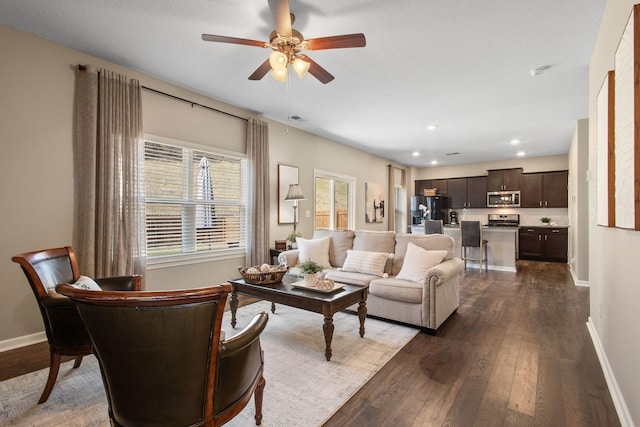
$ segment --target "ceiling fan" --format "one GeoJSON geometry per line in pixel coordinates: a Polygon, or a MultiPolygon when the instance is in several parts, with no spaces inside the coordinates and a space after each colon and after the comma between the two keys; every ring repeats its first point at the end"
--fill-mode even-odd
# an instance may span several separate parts
{"type": "Polygon", "coordinates": [[[302,52],[308,50],[320,50],[344,48],[366,47],[365,35],[361,33],[317,38],[305,40],[301,33],[291,27],[296,17],[290,13],[289,0],[267,0],[275,22],[275,30],[271,32],[269,43],[248,39],[206,34],[202,34],[202,40],[207,41],[246,45],[272,49],[273,51],[268,59],[263,63],[249,76],[249,80],[260,80],[271,70],[272,77],[281,82],[286,82],[288,65],[292,67],[301,78],[305,75],[307,71],[324,84],[328,83],[333,80],[334,76],[302,52]]]}

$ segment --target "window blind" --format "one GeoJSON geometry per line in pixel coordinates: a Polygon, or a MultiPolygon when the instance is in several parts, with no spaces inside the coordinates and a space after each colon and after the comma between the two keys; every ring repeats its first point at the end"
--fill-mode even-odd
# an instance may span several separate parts
{"type": "Polygon", "coordinates": [[[144,148],[144,163],[147,243],[147,258],[154,258],[193,254],[214,253],[234,248],[245,248],[246,202],[246,162],[244,158],[153,141],[146,140],[144,148]]]}

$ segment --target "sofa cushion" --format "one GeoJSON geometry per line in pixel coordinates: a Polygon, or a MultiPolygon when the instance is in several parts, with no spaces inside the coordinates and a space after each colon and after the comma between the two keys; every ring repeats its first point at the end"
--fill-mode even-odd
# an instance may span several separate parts
{"type": "Polygon", "coordinates": [[[376,279],[380,279],[379,276],[360,273],[349,272],[338,270],[331,270],[326,272],[325,277],[335,281],[339,283],[344,283],[357,286],[364,286],[368,285],[371,281],[376,279]]]}
{"type": "Polygon", "coordinates": [[[369,274],[379,276],[387,275],[384,270],[387,261],[390,255],[393,256],[393,254],[388,254],[379,252],[375,252],[354,250],[347,250],[347,257],[341,269],[343,271],[369,274]]]}
{"type": "Polygon", "coordinates": [[[343,265],[347,255],[347,250],[352,249],[355,235],[354,231],[350,230],[315,230],[313,237],[315,239],[329,236],[331,240],[329,248],[329,260],[332,267],[340,267],[343,265]]]}
{"type": "MultiPolygon", "coordinates": [[[[361,230],[355,232],[355,236],[353,244],[353,249],[356,250],[387,253],[394,253],[396,243],[395,238],[395,232],[391,231],[379,231],[361,230]]],[[[385,267],[385,272],[391,275],[392,271],[393,261],[390,257],[385,267]]]]}
{"type": "Polygon", "coordinates": [[[422,304],[423,300],[423,285],[405,280],[400,280],[396,278],[380,278],[370,282],[369,287],[369,294],[385,299],[418,304],[422,304]]]}
{"type": "Polygon", "coordinates": [[[305,239],[298,237],[296,241],[298,245],[299,252],[298,257],[298,262],[301,263],[310,260],[318,264],[323,267],[330,267],[329,254],[330,237],[325,237],[317,239],[305,239]]]}
{"type": "Polygon", "coordinates": [[[422,235],[417,234],[397,233],[395,237],[396,243],[392,269],[390,275],[397,276],[402,268],[407,248],[407,244],[411,242],[418,246],[428,250],[446,250],[447,254],[444,259],[445,261],[454,257],[454,241],[452,237],[444,234],[422,235]]]}
{"type": "Polygon", "coordinates": [[[447,254],[447,250],[427,250],[418,246],[409,241],[403,265],[401,270],[397,276],[398,279],[408,280],[417,283],[424,284],[426,280],[426,272],[431,268],[441,263],[441,262],[447,254]]]}

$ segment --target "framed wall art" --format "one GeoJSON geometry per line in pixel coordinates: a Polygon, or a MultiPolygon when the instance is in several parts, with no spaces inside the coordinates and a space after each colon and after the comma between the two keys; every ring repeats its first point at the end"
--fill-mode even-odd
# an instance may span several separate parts
{"type": "Polygon", "coordinates": [[[615,162],[614,139],[614,90],[615,72],[609,70],[597,95],[597,116],[596,120],[597,130],[596,136],[597,140],[596,148],[597,168],[597,224],[602,226],[615,227],[615,162]]]}
{"type": "Polygon", "coordinates": [[[383,186],[378,184],[370,183],[365,183],[365,216],[366,214],[365,221],[368,223],[383,222],[385,213],[385,204],[384,200],[385,194],[383,186]]]}
{"type": "Polygon", "coordinates": [[[633,9],[615,53],[615,67],[614,124],[615,190],[615,227],[636,230],[640,230],[640,181],[639,131],[640,95],[638,84],[640,77],[640,20],[639,15],[640,8],[637,4],[633,9]]]}

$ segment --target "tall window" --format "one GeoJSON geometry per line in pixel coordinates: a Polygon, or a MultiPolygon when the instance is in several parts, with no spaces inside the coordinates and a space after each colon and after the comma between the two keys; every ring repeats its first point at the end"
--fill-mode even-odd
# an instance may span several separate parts
{"type": "Polygon", "coordinates": [[[221,255],[230,251],[244,251],[245,243],[246,201],[246,161],[241,156],[219,153],[191,147],[184,143],[157,138],[145,140],[144,154],[147,249],[147,256],[150,262],[179,258],[197,258],[221,255]]]}
{"type": "Polygon", "coordinates": [[[355,229],[355,178],[323,171],[314,170],[315,180],[315,229],[341,230],[355,229]]]}

